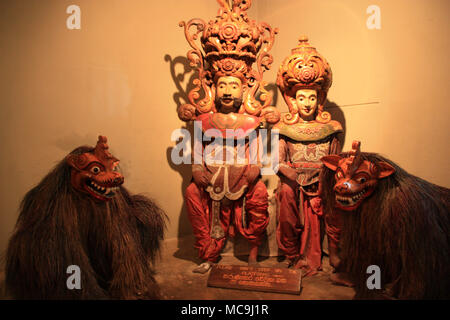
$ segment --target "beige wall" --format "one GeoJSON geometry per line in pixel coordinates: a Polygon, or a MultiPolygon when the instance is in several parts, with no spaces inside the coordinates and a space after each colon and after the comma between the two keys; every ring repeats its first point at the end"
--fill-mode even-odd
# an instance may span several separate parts
{"type": "MultiPolygon", "coordinates": [[[[170,139],[172,131],[184,125],[176,116],[177,101],[185,102],[180,88],[186,89],[190,74],[179,80],[179,88],[171,74],[171,64],[176,74],[183,73],[183,58],[189,48],[178,22],[196,17],[208,20],[217,14],[217,3],[212,0],[171,0],[159,1],[137,0],[45,0],[10,1],[0,3],[1,126],[2,156],[0,160],[0,253],[4,250],[16,220],[19,203],[24,194],[46,174],[52,166],[76,146],[95,143],[99,133],[108,137],[113,154],[120,158],[127,186],[133,192],[143,192],[154,198],[167,212],[171,220],[167,238],[191,233],[183,207],[182,190],[190,180],[189,167],[177,167],[169,163],[167,153],[174,144],[170,139]],[[67,30],[66,25],[66,6],[77,3],[81,8],[81,30],[67,30]]],[[[349,149],[352,139],[361,139],[364,151],[377,151],[389,157],[411,172],[433,182],[450,187],[450,180],[447,121],[450,116],[446,104],[450,98],[448,89],[449,21],[446,16],[450,6],[448,1],[299,1],[255,0],[249,15],[281,29],[275,41],[273,70],[266,74],[266,79],[273,84],[278,66],[302,34],[307,34],[311,41],[328,60],[334,72],[334,83],[329,93],[329,99],[340,107],[345,117],[347,132],[345,149],[349,149]],[[381,6],[382,30],[367,30],[365,22],[368,16],[365,12],[370,3],[381,6]]],[[[285,110],[283,99],[277,99],[277,106],[285,110]]]]}
{"type": "MultiPolygon", "coordinates": [[[[275,79],[278,66],[296,44],[299,36],[304,34],[308,35],[312,44],[326,57],[333,71],[333,83],[327,98],[342,108],[347,129],[344,150],[349,150],[354,139],[362,140],[362,150],[378,152],[395,161],[411,173],[438,184],[450,187],[449,137],[450,131],[448,124],[450,113],[447,103],[450,99],[449,87],[450,21],[448,17],[450,2],[445,0],[369,0],[275,1],[261,0],[257,9],[260,17],[280,29],[274,49],[274,68],[266,75],[268,79],[275,79]],[[381,8],[381,30],[369,30],[366,26],[366,21],[369,16],[366,12],[367,7],[374,4],[381,8]]],[[[278,99],[277,107],[285,108],[283,99],[278,99]]]]}

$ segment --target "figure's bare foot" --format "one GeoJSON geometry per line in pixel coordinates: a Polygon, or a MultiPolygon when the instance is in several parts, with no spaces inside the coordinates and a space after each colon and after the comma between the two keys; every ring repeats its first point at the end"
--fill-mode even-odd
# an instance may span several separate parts
{"type": "Polygon", "coordinates": [[[248,261],[248,265],[251,266],[258,266],[257,258],[258,254],[258,246],[252,246],[250,250],[248,261]]]}
{"type": "Polygon", "coordinates": [[[298,257],[288,258],[286,257],[282,262],[283,267],[288,268],[295,268],[295,266],[298,261],[298,257]]]}
{"type": "Polygon", "coordinates": [[[331,274],[330,279],[333,283],[337,285],[341,285],[349,287],[354,287],[354,283],[351,281],[346,273],[338,272],[331,274]]]}
{"type": "Polygon", "coordinates": [[[293,266],[293,262],[287,259],[281,262],[281,266],[285,268],[291,268],[293,266]]]}
{"type": "Polygon", "coordinates": [[[303,268],[301,269],[302,273],[302,277],[309,277],[319,274],[319,270],[314,270],[310,268],[303,268]]]}
{"type": "Polygon", "coordinates": [[[294,269],[303,269],[308,268],[307,260],[299,258],[301,259],[298,259],[296,263],[293,266],[294,269]]]}
{"type": "Polygon", "coordinates": [[[312,269],[305,258],[300,258],[295,264],[293,267],[293,269],[297,269],[301,270],[302,276],[302,277],[306,277],[315,275],[319,273],[322,269],[320,266],[318,269],[312,269]]]}
{"type": "Polygon", "coordinates": [[[194,273],[198,273],[203,274],[207,272],[208,272],[212,265],[212,263],[210,262],[205,262],[201,264],[194,269],[193,270],[194,273]]]}

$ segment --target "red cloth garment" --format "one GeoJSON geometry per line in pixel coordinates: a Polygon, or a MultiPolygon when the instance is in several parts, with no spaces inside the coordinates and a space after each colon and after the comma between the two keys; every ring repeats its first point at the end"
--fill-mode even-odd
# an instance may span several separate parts
{"type": "MultiPolygon", "coordinates": [[[[218,239],[212,239],[210,236],[210,214],[211,200],[206,192],[198,187],[193,181],[187,188],[185,194],[185,200],[189,219],[192,226],[194,235],[196,240],[194,245],[199,251],[199,257],[204,260],[212,262],[216,262],[219,257],[219,254],[225,244],[226,238],[218,239]]],[[[223,228],[226,230],[228,226],[229,217],[224,216],[222,215],[220,220],[223,228]]]]}
{"type": "Polygon", "coordinates": [[[321,221],[322,211],[321,200],[318,196],[312,197],[304,195],[302,204],[298,202],[300,189],[297,183],[287,181],[283,179],[284,180],[280,185],[278,192],[279,210],[277,233],[277,242],[280,249],[293,264],[300,260],[300,266],[309,272],[321,270],[321,257],[322,253],[321,244],[321,221]],[[302,226],[302,219],[300,216],[299,204],[303,206],[304,222],[302,226]]]}
{"type": "Polygon", "coordinates": [[[245,203],[245,209],[247,220],[247,227],[244,227],[242,213],[243,215],[243,204],[242,200],[235,202],[235,225],[240,234],[248,240],[250,244],[259,246],[262,241],[264,233],[269,222],[268,207],[268,193],[265,184],[261,181],[257,181],[245,195],[246,202],[245,203]]]}
{"type": "Polygon", "coordinates": [[[298,205],[297,201],[299,196],[298,193],[299,188],[297,183],[289,181],[280,183],[277,194],[278,206],[278,222],[276,235],[279,249],[284,253],[289,260],[294,262],[299,259],[300,249],[300,238],[303,227],[299,214],[298,205]]]}
{"type": "Polygon", "coordinates": [[[322,258],[321,233],[321,225],[320,221],[322,214],[321,200],[318,196],[310,198],[306,195],[303,203],[303,207],[305,218],[305,225],[301,237],[300,257],[303,262],[302,267],[309,273],[313,274],[322,269],[321,256],[322,258]]]}
{"type": "Polygon", "coordinates": [[[340,235],[342,230],[343,224],[342,218],[341,214],[339,214],[335,212],[329,212],[325,217],[326,232],[328,239],[328,244],[329,248],[331,248],[338,249],[339,245],[340,235]]]}
{"type": "Polygon", "coordinates": [[[198,249],[199,257],[203,260],[213,262],[217,262],[221,252],[225,245],[228,236],[234,237],[235,229],[243,235],[251,244],[258,245],[261,243],[265,230],[269,222],[268,210],[268,196],[265,184],[259,181],[245,193],[246,204],[245,209],[247,220],[247,228],[243,224],[243,198],[234,201],[230,201],[227,206],[221,202],[220,211],[220,222],[226,236],[218,240],[210,237],[211,221],[211,207],[212,201],[208,193],[200,188],[193,182],[188,186],[185,193],[185,197],[188,215],[196,241],[194,247],[198,249]]]}
{"type": "MultiPolygon", "coordinates": [[[[323,213],[319,184],[319,177],[322,166],[320,159],[323,155],[336,154],[339,148],[339,142],[333,133],[324,139],[319,139],[315,141],[298,141],[285,137],[280,136],[279,149],[279,167],[280,185],[277,192],[278,208],[277,240],[279,248],[296,267],[304,269],[307,274],[313,274],[322,269],[322,242],[325,231],[333,249],[337,249],[341,225],[335,216],[327,220],[326,216],[331,213],[323,213]]],[[[337,250],[330,250],[330,260],[337,261],[337,250]]]]}

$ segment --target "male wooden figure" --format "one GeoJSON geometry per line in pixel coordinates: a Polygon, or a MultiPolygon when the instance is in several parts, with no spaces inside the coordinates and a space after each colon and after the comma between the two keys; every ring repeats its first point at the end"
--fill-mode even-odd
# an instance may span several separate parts
{"type": "Polygon", "coordinates": [[[188,214],[196,240],[195,245],[199,252],[199,256],[204,262],[193,271],[205,274],[218,259],[228,237],[238,232],[250,242],[251,246],[249,264],[256,264],[258,249],[268,222],[268,194],[265,186],[260,180],[260,165],[252,159],[249,150],[252,143],[256,143],[256,132],[264,116],[267,122],[278,121],[276,108],[269,107],[271,99],[263,87],[262,75],[264,70],[269,68],[272,59],[268,52],[272,46],[275,33],[266,23],[259,24],[247,17],[246,10],[251,6],[251,1],[235,1],[231,6],[225,1],[218,1],[221,5],[217,18],[207,24],[203,20],[195,19],[179,24],[185,28],[185,35],[193,50],[189,51],[188,56],[192,64],[199,68],[199,77],[194,84],[198,85],[189,94],[190,104],[179,106],[178,115],[184,121],[196,120],[201,123],[203,135],[214,142],[207,141],[202,143],[200,148],[194,148],[196,155],[201,161],[192,165],[193,180],[185,192],[185,197],[188,214]],[[255,94],[261,86],[263,105],[255,99],[255,94]],[[201,31],[201,50],[194,40],[201,31]],[[200,88],[206,95],[198,102],[200,88]],[[227,141],[226,146],[213,144],[217,141],[227,141]],[[190,33],[192,26],[198,27],[196,33],[190,33]],[[257,70],[252,69],[253,62],[257,63],[257,70]]]}

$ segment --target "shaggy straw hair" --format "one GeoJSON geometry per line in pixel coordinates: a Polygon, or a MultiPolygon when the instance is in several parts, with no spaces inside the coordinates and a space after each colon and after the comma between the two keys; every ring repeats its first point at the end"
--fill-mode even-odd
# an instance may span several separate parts
{"type": "MultiPolygon", "coordinates": [[[[165,228],[166,214],[149,199],[141,195],[132,195],[123,187],[118,190],[115,197],[108,202],[96,202],[89,196],[73,189],[70,180],[71,167],[63,159],[39,184],[28,192],[22,202],[19,217],[6,254],[6,284],[8,292],[12,297],[19,299],[112,299],[158,298],[159,290],[154,278],[153,264],[158,254],[165,228]],[[68,265],[79,265],[81,272],[81,290],[69,290],[66,285],[67,278],[71,275],[66,272],[68,265]]],[[[71,154],[80,154],[94,151],[89,147],[78,147],[71,154]]]]}
{"type": "MultiPolygon", "coordinates": [[[[450,190],[433,184],[409,174],[391,161],[376,154],[361,152],[362,160],[368,160],[374,163],[384,161],[395,167],[396,173],[379,181],[373,194],[368,198],[353,212],[336,212],[343,215],[344,225],[341,237],[341,254],[344,271],[348,272],[355,282],[356,298],[373,298],[375,292],[401,299],[449,299],[450,293],[450,190]],[[369,276],[366,272],[369,265],[378,265],[381,270],[382,290],[367,290],[366,282],[369,276]]],[[[323,203],[327,210],[340,210],[334,208],[335,196],[333,188],[335,184],[334,171],[325,168],[322,175],[323,203]]],[[[341,156],[348,157],[349,153],[342,153],[341,156]]]]}

